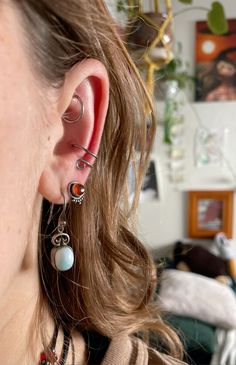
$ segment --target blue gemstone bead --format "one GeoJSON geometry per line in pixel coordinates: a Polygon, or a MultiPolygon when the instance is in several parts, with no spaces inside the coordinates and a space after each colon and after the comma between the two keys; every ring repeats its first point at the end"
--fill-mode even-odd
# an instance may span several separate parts
{"type": "Polygon", "coordinates": [[[51,254],[52,263],[55,268],[60,271],[66,271],[70,269],[73,266],[74,262],[74,256],[73,249],[69,246],[61,246],[57,248],[53,248],[51,254]]]}

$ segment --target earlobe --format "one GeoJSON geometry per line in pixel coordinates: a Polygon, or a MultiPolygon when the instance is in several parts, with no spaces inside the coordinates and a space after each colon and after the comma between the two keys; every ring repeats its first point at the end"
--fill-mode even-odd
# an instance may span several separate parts
{"type": "Polygon", "coordinates": [[[47,166],[40,179],[39,192],[48,200],[54,203],[59,204],[63,203],[63,199],[60,194],[63,190],[68,201],[70,199],[68,187],[71,182],[77,182],[82,185],[85,185],[89,174],[93,166],[96,161],[106,116],[108,106],[109,92],[109,83],[106,69],[98,60],[86,60],[75,66],[67,74],[57,105],[58,116],[60,116],[59,124],[63,123],[64,133],[62,137],[56,144],[52,152],[51,160],[48,162],[47,166]],[[54,195],[52,185],[56,190],[54,195]]]}

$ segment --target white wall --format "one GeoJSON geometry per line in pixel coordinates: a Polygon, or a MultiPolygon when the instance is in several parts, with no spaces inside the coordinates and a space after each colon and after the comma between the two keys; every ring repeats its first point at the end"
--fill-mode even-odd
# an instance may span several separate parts
{"type": "MultiPolygon", "coordinates": [[[[185,108],[186,124],[186,132],[185,136],[186,150],[186,182],[176,188],[168,179],[168,172],[166,152],[166,147],[162,142],[162,126],[158,128],[156,144],[153,153],[159,158],[158,170],[161,181],[162,192],[161,201],[155,201],[140,204],[140,237],[142,237],[149,247],[154,248],[167,247],[176,240],[184,238],[186,234],[186,190],[197,189],[235,189],[236,182],[226,165],[220,169],[212,168],[198,169],[194,167],[193,154],[193,147],[195,131],[198,125],[198,121],[194,112],[194,109],[199,116],[202,123],[210,128],[214,127],[218,127],[222,128],[227,127],[229,131],[228,137],[226,158],[230,160],[236,175],[236,102],[221,102],[205,103],[192,103],[185,108]]],[[[205,12],[193,10],[182,14],[175,18],[175,39],[181,41],[183,48],[183,56],[190,64],[190,70],[194,72],[195,20],[206,20],[205,12]]],[[[236,5],[235,0],[227,0],[223,2],[226,12],[227,18],[236,18],[236,5]]],[[[208,0],[199,0],[193,2],[199,6],[209,7],[212,1],[208,0]]],[[[187,7],[180,4],[177,0],[173,0],[174,12],[187,7]]],[[[236,212],[235,210],[233,235],[236,240],[236,212]]],[[[151,1],[146,0],[145,4],[147,9],[151,1]]],[[[156,107],[162,109],[162,104],[156,107]]]]}

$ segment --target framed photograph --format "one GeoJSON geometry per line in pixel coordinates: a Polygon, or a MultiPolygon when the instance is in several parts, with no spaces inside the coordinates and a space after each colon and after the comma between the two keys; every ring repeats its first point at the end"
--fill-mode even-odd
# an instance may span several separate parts
{"type": "Polygon", "coordinates": [[[225,35],[218,35],[211,33],[207,25],[206,21],[198,21],[196,24],[196,50],[195,54],[196,60],[196,101],[215,101],[236,100],[236,19],[228,19],[229,29],[225,35]]]}
{"type": "Polygon", "coordinates": [[[188,198],[188,233],[190,238],[213,238],[215,234],[223,231],[228,238],[232,238],[232,229],[233,207],[233,201],[234,191],[190,191],[188,198]]]}

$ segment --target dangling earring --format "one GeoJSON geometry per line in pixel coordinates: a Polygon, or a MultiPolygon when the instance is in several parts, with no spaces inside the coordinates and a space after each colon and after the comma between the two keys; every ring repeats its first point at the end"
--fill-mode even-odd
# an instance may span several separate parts
{"type": "Polygon", "coordinates": [[[54,246],[51,251],[51,263],[54,268],[59,271],[65,271],[70,270],[74,263],[74,253],[72,247],[68,246],[70,240],[70,235],[64,232],[65,226],[67,225],[65,212],[66,210],[66,202],[64,193],[62,192],[63,197],[64,201],[63,209],[60,215],[58,220],[58,224],[56,228],[53,232],[55,231],[54,235],[52,236],[51,241],[54,246]]]}

